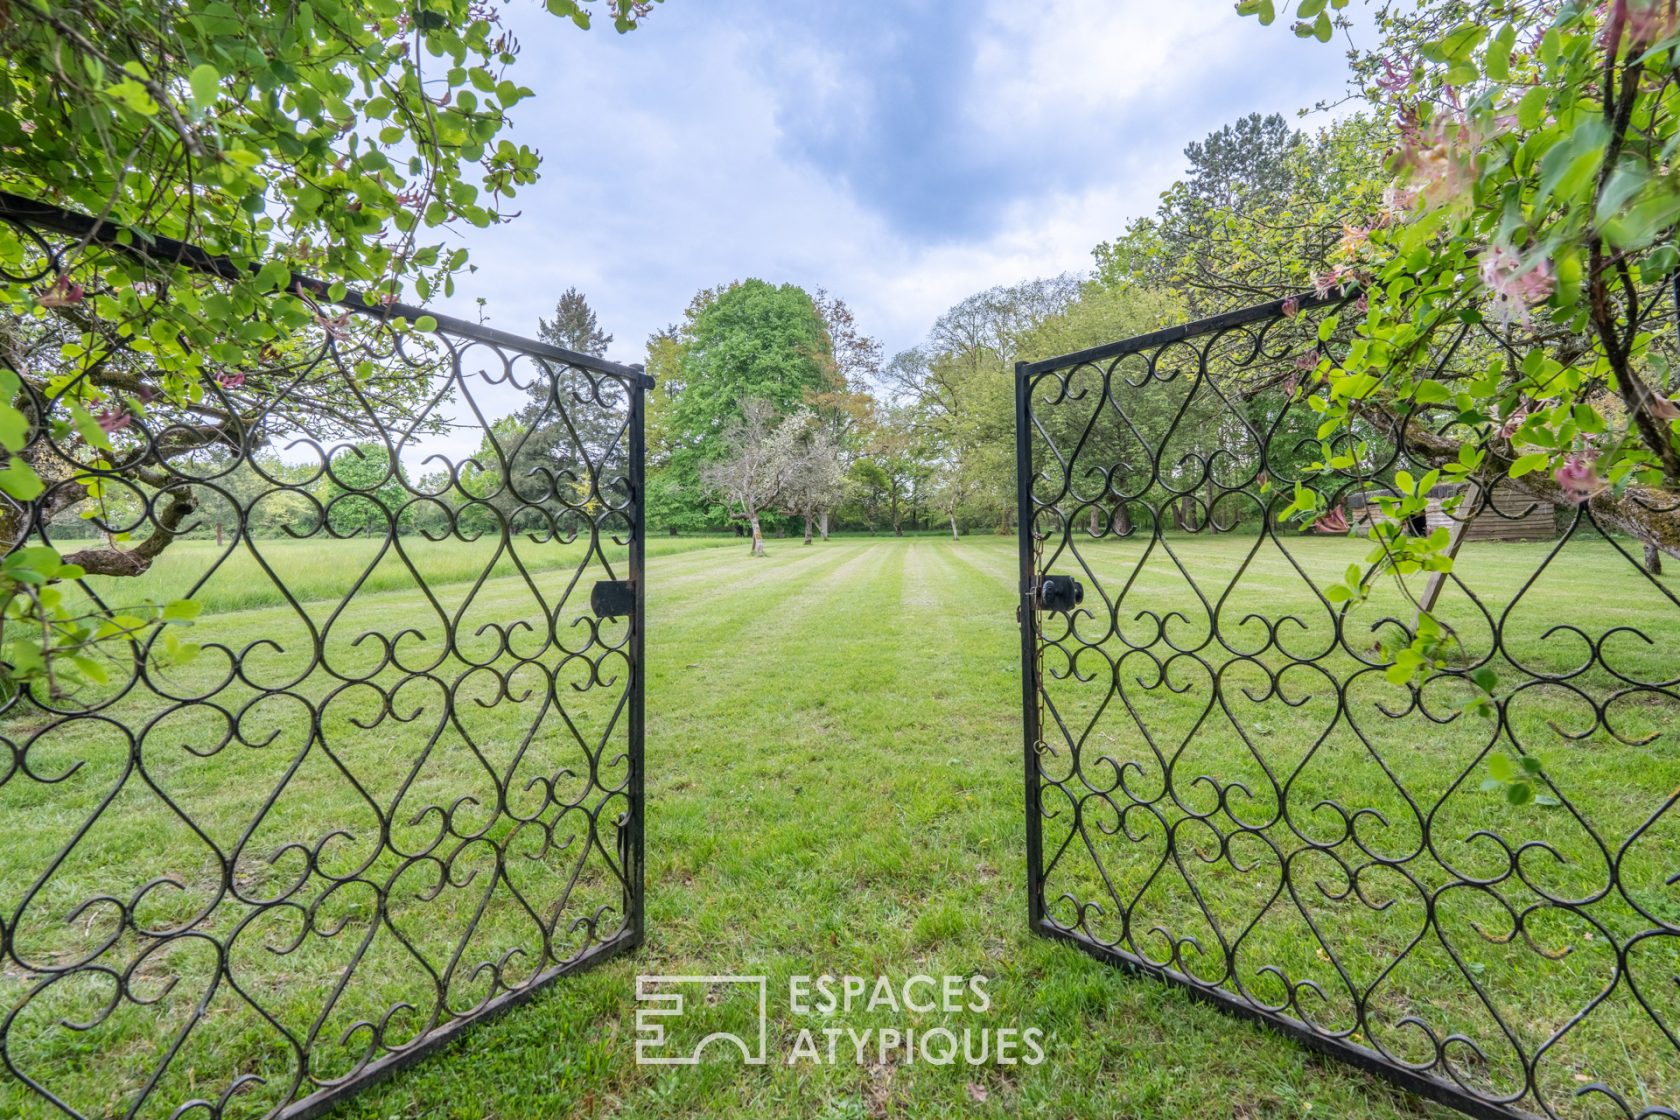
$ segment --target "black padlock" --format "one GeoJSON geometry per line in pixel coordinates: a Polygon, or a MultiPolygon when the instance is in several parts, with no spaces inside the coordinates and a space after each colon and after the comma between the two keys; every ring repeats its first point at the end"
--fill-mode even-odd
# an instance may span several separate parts
{"type": "Polygon", "coordinates": [[[1056,612],[1070,612],[1082,604],[1084,592],[1083,587],[1073,576],[1044,576],[1039,584],[1038,605],[1041,610],[1056,612]]]}

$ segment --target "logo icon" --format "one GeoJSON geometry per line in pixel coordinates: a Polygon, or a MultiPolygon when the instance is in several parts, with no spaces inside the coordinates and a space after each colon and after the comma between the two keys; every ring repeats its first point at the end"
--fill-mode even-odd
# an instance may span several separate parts
{"type": "MultiPolygon", "coordinates": [[[[767,1062],[767,980],[765,976],[723,975],[657,975],[637,977],[636,999],[641,1004],[636,1013],[636,1060],[639,1065],[699,1065],[704,1051],[715,1042],[726,1052],[732,1043],[747,1065],[761,1065],[767,1062]],[[752,1044],[734,1031],[710,1030],[685,1051],[667,1036],[680,1023],[719,1017],[736,1003],[750,999],[756,1000],[757,1034],[752,1044]]],[[[711,1025],[702,1022],[696,1033],[711,1025]]]]}

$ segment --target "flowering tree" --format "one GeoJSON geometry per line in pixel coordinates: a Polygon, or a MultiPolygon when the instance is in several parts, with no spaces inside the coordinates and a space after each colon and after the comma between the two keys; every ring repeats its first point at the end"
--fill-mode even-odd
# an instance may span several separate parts
{"type": "Polygon", "coordinates": [[[797,480],[801,440],[810,425],[810,415],[802,410],[778,422],[775,404],[762,398],[747,398],[738,402],[738,416],[727,423],[721,434],[724,457],[702,465],[699,472],[700,484],[723,500],[733,516],[747,521],[751,531],[751,555],[761,557],[765,555],[760,515],[784,502],[797,480]]]}
{"type": "MultiPolygon", "coordinates": [[[[203,4],[186,0],[15,0],[1,12],[0,190],[92,215],[100,229],[134,229],[121,246],[94,234],[54,247],[12,223],[0,222],[0,547],[11,553],[0,573],[7,678],[37,675],[60,650],[80,656],[88,634],[133,636],[147,619],[135,611],[117,631],[96,617],[67,617],[48,585],[87,573],[138,574],[183,530],[199,499],[170,464],[197,456],[250,454],[280,431],[368,438],[367,409],[406,409],[424,397],[427,368],[356,361],[359,401],[307,376],[311,354],[353,351],[362,331],[429,327],[426,322],[365,325],[330,311],[294,282],[294,272],[329,277],[332,300],[356,285],[378,302],[450,292],[468,253],[441,240],[442,226],[488,226],[506,219],[515,191],[537,178],[538,153],[503,136],[511,109],[531,94],[509,76],[520,49],[493,0],[312,0],[308,3],[203,4]],[[47,504],[46,516],[87,502],[97,515],[99,478],[144,497],[145,515],[135,524],[108,527],[108,545],[63,558],[48,544],[20,549],[32,527],[27,504],[47,504]],[[226,276],[193,273],[147,247],[152,234],[192,242],[235,262],[226,276]]],[[[591,8],[607,11],[620,31],[630,30],[651,6],[643,0],[547,0],[548,10],[587,27],[591,8]]]]}
{"type": "Polygon", "coordinates": [[[787,483],[782,498],[785,511],[803,519],[805,545],[813,544],[813,529],[820,525],[823,539],[828,539],[828,514],[845,494],[845,474],[841,444],[829,421],[814,410],[803,410],[785,422],[792,425],[789,451],[792,458],[787,470],[787,483]]]}
{"type": "MultiPolygon", "coordinates": [[[[1437,469],[1404,482],[1386,524],[1373,527],[1382,561],[1343,589],[1343,598],[1363,598],[1375,575],[1449,568],[1447,536],[1410,537],[1403,525],[1439,480],[1498,481],[1540,502],[1587,509],[1600,525],[1632,534],[1653,550],[1680,556],[1680,413],[1671,369],[1680,185],[1670,166],[1680,139],[1680,17],[1675,0],[1509,0],[1488,4],[1429,0],[1417,5],[1380,4],[1375,11],[1383,48],[1359,58],[1356,72],[1392,128],[1394,184],[1371,223],[1347,230],[1332,269],[1316,281],[1321,295],[1357,289],[1364,294],[1321,327],[1321,337],[1346,336],[1344,351],[1320,363],[1309,403],[1320,415],[1319,437],[1327,449],[1379,433],[1437,469]]],[[[1329,40],[1346,0],[1302,0],[1292,6],[1297,34],[1329,40]]],[[[1293,511],[1309,522],[1328,513],[1323,499],[1302,487],[1293,511]]],[[[1271,23],[1281,8],[1270,0],[1243,0],[1238,10],[1271,23]]],[[[1414,649],[1398,666],[1424,667],[1429,650],[1414,649]]]]}

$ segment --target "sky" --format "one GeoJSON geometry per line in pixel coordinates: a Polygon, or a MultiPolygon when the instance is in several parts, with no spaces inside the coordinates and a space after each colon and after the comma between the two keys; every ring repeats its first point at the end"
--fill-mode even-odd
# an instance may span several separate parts
{"type": "Polygon", "coordinates": [[[985,287],[1091,267],[1090,249],[1145,213],[1183,170],[1183,146],[1249,111],[1293,113],[1343,91],[1345,47],[1298,40],[1287,29],[1236,17],[1231,0],[665,0],[635,32],[620,36],[603,23],[587,33],[544,13],[534,0],[504,9],[523,50],[510,75],[537,95],[515,108],[511,136],[543,153],[541,182],[520,192],[514,222],[463,236],[476,268],[444,308],[473,319],[481,296],[489,323],[528,335],[568,285],[582,289],[615,339],[609,357],[641,362],[648,334],[678,320],[696,290],[749,277],[827,289],[850,303],[864,331],[881,339],[889,355],[919,343],[941,311],[985,287]]]}

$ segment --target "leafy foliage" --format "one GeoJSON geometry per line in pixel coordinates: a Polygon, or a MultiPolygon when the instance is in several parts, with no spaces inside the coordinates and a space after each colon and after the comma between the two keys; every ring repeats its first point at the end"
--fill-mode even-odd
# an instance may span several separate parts
{"type": "Polygon", "coordinates": [[[664,462],[650,492],[650,516],[659,524],[695,529],[718,524],[728,516],[707,497],[717,489],[703,483],[702,468],[726,455],[723,433],[744,416],[742,401],[763,402],[775,416],[790,414],[821,395],[843,391],[828,330],[813,298],[798,286],[751,279],[698,293],[681,325],[668,339],[674,348],[664,356],[674,367],[675,377],[665,380],[668,411],[660,413],[655,426],[664,462]]]}
{"type": "MultiPolygon", "coordinates": [[[[48,487],[28,449],[43,428],[59,446],[81,447],[99,470],[119,462],[137,487],[154,488],[172,458],[212,448],[251,454],[284,424],[343,426],[332,401],[291,393],[299,408],[253,430],[245,423],[272,385],[246,381],[248,371],[281,367],[301,349],[368,329],[325,311],[292,283],[295,271],[330,277],[334,299],[356,284],[376,300],[450,293],[468,252],[443,242],[444,226],[485,227],[505,219],[516,192],[537,179],[539,155],[505,136],[511,110],[531,94],[510,76],[520,45],[501,25],[499,7],[479,0],[324,0],[233,6],[220,0],[16,0],[0,16],[0,189],[81,211],[136,233],[114,248],[87,239],[58,252],[0,222],[0,269],[23,282],[0,285],[0,445],[8,454],[0,470],[0,533],[14,550],[30,528],[23,509],[48,487]],[[157,235],[189,241],[249,269],[218,278],[188,273],[173,261],[149,256],[143,238],[157,235]],[[114,448],[112,434],[149,415],[168,437],[114,448]]],[[[112,573],[140,571],[168,544],[195,499],[187,487],[174,487],[142,544],[124,553],[127,533],[87,560],[112,573]]],[[[607,11],[620,32],[632,29],[651,5],[640,0],[547,0],[549,10],[587,28],[592,10],[607,11]]],[[[61,621],[27,583],[0,580],[0,599],[51,631],[61,621]]],[[[369,389],[382,407],[410,407],[425,387],[423,369],[369,389]]],[[[67,570],[48,549],[18,552],[62,580],[67,570]]],[[[385,326],[431,328],[425,318],[385,326]]]]}
{"type": "MultiPolygon", "coordinates": [[[[1680,141],[1680,15],[1668,0],[1616,0],[1606,5],[1545,0],[1474,5],[1437,0],[1414,6],[1380,5],[1376,14],[1384,49],[1363,59],[1358,72],[1399,140],[1390,166],[1397,179],[1377,220],[1346,237],[1320,291],[1357,281],[1366,294],[1348,318],[1346,355],[1319,365],[1313,396],[1327,471],[1336,453],[1353,455],[1374,430],[1425,455],[1445,480],[1490,482],[1504,478],[1530,498],[1565,506],[1587,504],[1599,524],[1629,532],[1656,548],[1680,555],[1680,407],[1673,398],[1670,286],[1679,263],[1680,185],[1670,168],[1680,141]]],[[[1398,576],[1450,566],[1447,539],[1392,532],[1378,544],[1383,568],[1398,576]]],[[[1296,4],[1296,20],[1318,26],[1330,17],[1323,2],[1296,4]]],[[[1240,8],[1268,23],[1278,12],[1269,4],[1246,2],[1240,8]]],[[[1319,512],[1308,497],[1294,511],[1310,520],[1319,512]]],[[[1420,634],[1410,660],[1428,662],[1420,634]]]]}
{"type": "Polygon", "coordinates": [[[1376,212],[1382,193],[1381,153],[1388,143],[1387,128],[1369,115],[1354,115],[1310,134],[1291,129],[1281,116],[1250,114],[1186,147],[1187,174],[1164,193],[1155,214],[1134,220],[1121,237],[1095,247],[1096,282],[1103,287],[1136,286],[1180,295],[1188,315],[1197,316],[1299,292],[1313,275],[1330,268],[1330,257],[1349,226],[1376,212]]]}

